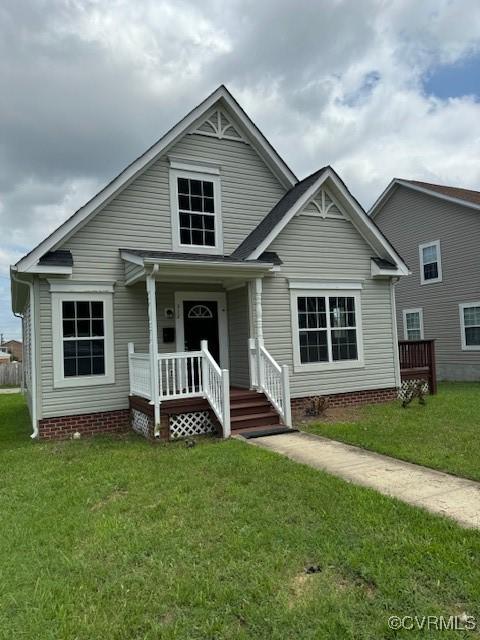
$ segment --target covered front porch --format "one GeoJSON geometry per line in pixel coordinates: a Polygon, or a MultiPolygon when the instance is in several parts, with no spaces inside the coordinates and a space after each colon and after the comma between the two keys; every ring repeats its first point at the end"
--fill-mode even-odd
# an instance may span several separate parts
{"type": "Polygon", "coordinates": [[[276,362],[264,345],[262,321],[262,279],[277,268],[276,256],[266,256],[263,260],[245,261],[235,260],[228,256],[203,256],[132,250],[122,250],[121,254],[125,264],[126,286],[146,290],[147,312],[145,322],[148,326],[148,350],[132,341],[128,346],[128,359],[131,406],[133,415],[138,417],[139,424],[145,419],[136,415],[143,412],[152,423],[154,437],[165,437],[165,422],[161,415],[168,415],[174,437],[180,434],[191,435],[196,432],[219,431],[223,437],[229,437],[232,431],[253,429],[263,426],[272,428],[291,427],[288,367],[276,362]],[[171,415],[180,416],[176,420],[170,419],[171,415]]]}

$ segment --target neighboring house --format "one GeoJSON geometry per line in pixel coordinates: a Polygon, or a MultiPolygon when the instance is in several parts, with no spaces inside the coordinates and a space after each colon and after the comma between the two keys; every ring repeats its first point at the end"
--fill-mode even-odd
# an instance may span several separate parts
{"type": "Polygon", "coordinates": [[[479,258],[480,236],[480,192],[410,180],[394,179],[373,206],[369,214],[405,259],[413,275],[402,279],[396,286],[396,295],[399,338],[407,340],[435,339],[438,378],[449,380],[480,380],[480,267],[479,258]]]}
{"type": "Polygon", "coordinates": [[[6,349],[9,354],[11,354],[13,360],[21,362],[23,358],[23,346],[21,341],[15,340],[9,340],[2,343],[0,347],[6,349]]]}
{"type": "Polygon", "coordinates": [[[11,360],[11,356],[6,347],[1,346],[0,349],[0,364],[2,364],[9,363],[11,360]]]}
{"type": "Polygon", "coordinates": [[[130,415],[135,430],[175,437],[213,428],[218,421],[226,436],[233,429],[290,425],[291,403],[296,410],[321,394],[337,404],[393,398],[400,383],[392,279],[409,272],[402,260],[359,205],[332,168],[326,166],[300,182],[223,85],[221,86],[54,232],[11,269],[13,310],[23,316],[26,388],[35,434],[44,437],[122,428],[130,415]]]}

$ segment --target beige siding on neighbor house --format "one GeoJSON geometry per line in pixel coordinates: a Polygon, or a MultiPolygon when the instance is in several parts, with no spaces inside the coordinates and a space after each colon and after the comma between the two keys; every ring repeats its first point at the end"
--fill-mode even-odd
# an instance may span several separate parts
{"type": "Polygon", "coordinates": [[[480,212],[402,187],[398,187],[375,218],[375,221],[403,257],[412,272],[411,276],[403,278],[396,286],[397,316],[399,338],[404,340],[403,309],[423,307],[424,335],[426,339],[436,338],[436,352],[439,377],[456,379],[469,378],[478,379],[480,375],[480,351],[462,351],[459,303],[480,301],[480,212]],[[420,285],[419,244],[440,240],[443,282],[420,285]]]}
{"type": "Polygon", "coordinates": [[[296,216],[268,248],[277,252],[283,261],[282,270],[274,277],[265,278],[263,285],[263,322],[266,347],[280,364],[288,364],[290,368],[292,398],[317,394],[338,393],[366,389],[396,387],[393,345],[390,281],[373,281],[370,276],[370,259],[373,252],[349,221],[340,219],[322,219],[309,216],[296,216]],[[290,297],[287,278],[335,282],[341,280],[362,281],[361,299],[365,366],[363,368],[306,372],[294,371],[291,320],[290,297]]]}
{"type": "MultiPolygon", "coordinates": [[[[127,342],[133,341],[137,350],[146,350],[148,342],[147,304],[144,284],[140,283],[131,287],[124,287],[125,272],[118,248],[132,248],[156,250],[172,250],[168,160],[164,156],[136,179],[98,214],[61,246],[72,251],[74,261],[73,278],[77,280],[109,281],[115,283],[114,304],[115,384],[57,389],[53,389],[51,306],[49,286],[44,280],[40,286],[40,375],[42,387],[42,417],[119,409],[128,407],[128,377],[127,342]]],[[[221,192],[224,244],[224,253],[231,253],[268,212],[283,194],[284,189],[251,147],[242,142],[217,139],[199,135],[188,135],[167,152],[174,157],[187,157],[219,164],[221,168],[221,192]]],[[[172,287],[168,291],[159,284],[159,306],[173,306],[172,287]]],[[[159,315],[159,326],[166,321],[159,315]]]]}

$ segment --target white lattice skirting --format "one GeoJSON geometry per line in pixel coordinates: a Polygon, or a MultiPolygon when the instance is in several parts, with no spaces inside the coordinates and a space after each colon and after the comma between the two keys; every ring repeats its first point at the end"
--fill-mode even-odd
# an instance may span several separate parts
{"type": "Polygon", "coordinates": [[[403,381],[399,390],[398,397],[402,401],[406,400],[409,395],[414,388],[421,382],[422,388],[421,386],[422,392],[426,395],[429,391],[429,385],[427,380],[421,379],[415,379],[413,380],[405,380],[403,381]]]}
{"type": "Polygon", "coordinates": [[[200,411],[195,412],[179,414],[170,416],[170,435],[172,440],[210,433],[214,431],[215,429],[208,412],[200,411]]]}
{"type": "Polygon", "coordinates": [[[135,432],[148,438],[152,426],[150,418],[142,412],[132,408],[132,427],[135,432]]]}

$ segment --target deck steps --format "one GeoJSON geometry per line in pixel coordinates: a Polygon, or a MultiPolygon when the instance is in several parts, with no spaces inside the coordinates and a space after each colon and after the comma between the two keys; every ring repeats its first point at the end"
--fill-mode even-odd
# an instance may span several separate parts
{"type": "Polygon", "coordinates": [[[232,433],[236,433],[242,430],[247,430],[251,431],[257,428],[263,428],[267,427],[274,428],[283,428],[278,415],[265,394],[246,389],[232,388],[230,393],[231,425],[232,433]]]}

